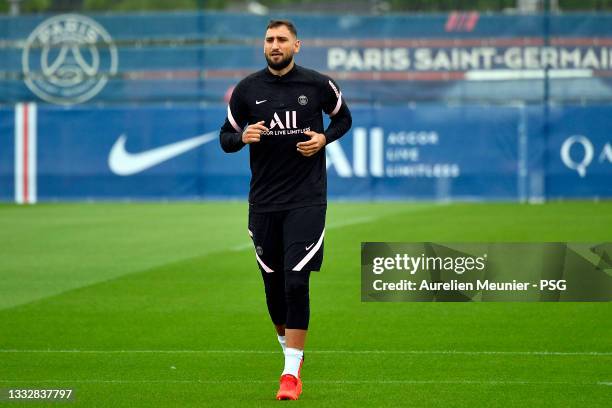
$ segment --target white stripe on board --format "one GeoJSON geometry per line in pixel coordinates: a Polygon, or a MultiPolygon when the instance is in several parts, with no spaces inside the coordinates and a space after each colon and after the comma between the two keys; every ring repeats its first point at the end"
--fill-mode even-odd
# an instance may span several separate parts
{"type": "Polygon", "coordinates": [[[37,200],[37,139],[37,108],[35,103],[27,104],[19,103],[15,106],[14,127],[15,159],[14,176],[14,184],[15,202],[20,204],[35,203],[37,200]]]}
{"type": "Polygon", "coordinates": [[[368,136],[366,128],[358,127],[354,129],[352,137],[353,137],[353,165],[354,175],[358,177],[368,177],[367,164],[367,136],[368,136]]]}
{"type": "Polygon", "coordinates": [[[37,202],[37,104],[32,103],[28,105],[28,151],[28,178],[26,181],[28,184],[28,203],[32,204],[37,202]]]}
{"type": "Polygon", "coordinates": [[[593,77],[593,71],[586,69],[552,69],[546,74],[545,70],[539,69],[527,69],[523,70],[470,70],[465,73],[465,79],[472,81],[494,81],[517,80],[544,79],[547,77],[553,79],[574,78],[588,78],[593,77]]]}
{"type": "Polygon", "coordinates": [[[14,157],[14,184],[15,202],[19,204],[23,204],[23,188],[24,166],[23,154],[24,150],[23,141],[23,113],[24,111],[22,103],[18,103],[15,107],[14,126],[14,142],[15,146],[14,157]]]}
{"type": "Polygon", "coordinates": [[[370,172],[372,176],[377,177],[384,177],[384,159],[385,155],[384,150],[384,130],[380,127],[375,127],[370,130],[370,172]]]}

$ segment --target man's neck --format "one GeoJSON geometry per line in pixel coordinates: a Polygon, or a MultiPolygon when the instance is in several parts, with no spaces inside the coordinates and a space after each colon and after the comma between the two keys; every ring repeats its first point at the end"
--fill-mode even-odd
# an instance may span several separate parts
{"type": "Polygon", "coordinates": [[[283,76],[290,71],[294,67],[295,63],[293,60],[292,60],[290,64],[286,67],[280,70],[278,70],[274,69],[269,66],[268,67],[269,70],[273,75],[278,76],[283,76]]]}

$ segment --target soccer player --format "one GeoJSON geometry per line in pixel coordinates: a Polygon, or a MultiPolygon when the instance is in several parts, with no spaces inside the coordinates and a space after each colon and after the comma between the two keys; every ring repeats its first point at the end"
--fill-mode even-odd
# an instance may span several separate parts
{"type": "Polygon", "coordinates": [[[271,20],[267,27],[264,43],[264,51],[267,67],[246,77],[235,87],[228,105],[227,116],[220,132],[220,143],[226,153],[236,152],[249,144],[251,174],[248,230],[254,245],[256,259],[263,278],[267,307],[285,357],[285,363],[276,399],[297,400],[303,387],[300,375],[310,314],[309,299],[309,280],[311,271],[318,271],[322,265],[327,186],[325,146],[337,140],[349,130],[352,122],[351,115],[337,84],[327,76],[295,64],[294,57],[300,50],[301,44],[295,26],[287,20],[271,20]],[[322,112],[330,116],[330,125],[324,129],[322,112]]]}

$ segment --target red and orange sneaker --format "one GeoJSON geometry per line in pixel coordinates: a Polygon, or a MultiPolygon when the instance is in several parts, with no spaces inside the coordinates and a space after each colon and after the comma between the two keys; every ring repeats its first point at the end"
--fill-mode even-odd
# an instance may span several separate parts
{"type": "Polygon", "coordinates": [[[302,383],[300,379],[290,374],[286,374],[281,376],[280,381],[280,387],[276,397],[277,400],[298,400],[299,397],[302,391],[302,383]]]}

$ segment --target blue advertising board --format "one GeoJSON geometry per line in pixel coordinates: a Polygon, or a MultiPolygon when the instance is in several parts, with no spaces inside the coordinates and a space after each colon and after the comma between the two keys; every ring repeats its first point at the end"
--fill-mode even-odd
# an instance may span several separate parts
{"type": "MultiPolygon", "coordinates": [[[[571,197],[612,197],[612,147],[609,136],[612,132],[607,107],[561,107],[551,110],[550,138],[541,138],[542,116],[537,108],[526,106],[444,106],[424,104],[410,107],[355,106],[353,128],[341,140],[326,147],[330,197],[354,199],[457,199],[520,200],[571,197]]],[[[97,108],[83,106],[68,108],[29,104],[13,109],[0,109],[2,136],[0,140],[0,199],[11,200],[18,190],[39,200],[90,199],[135,199],[246,198],[250,176],[247,148],[235,154],[225,154],[218,144],[218,131],[225,117],[225,107],[221,105],[202,107],[156,105],[143,108],[126,106],[97,108]]]]}

